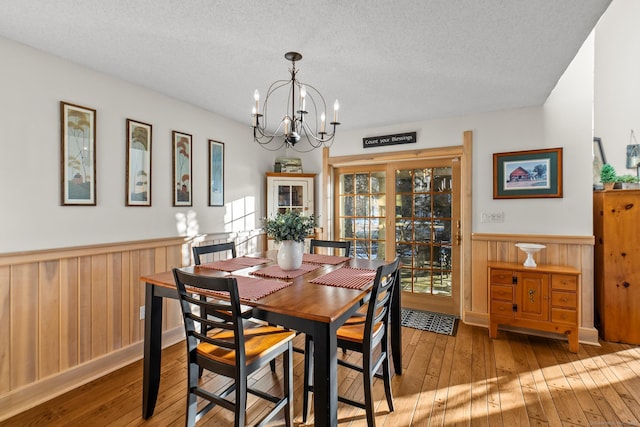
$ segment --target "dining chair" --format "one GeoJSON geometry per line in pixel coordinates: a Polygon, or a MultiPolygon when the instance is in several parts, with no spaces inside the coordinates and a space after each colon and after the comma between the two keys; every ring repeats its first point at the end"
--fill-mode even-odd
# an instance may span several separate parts
{"type": "Polygon", "coordinates": [[[213,244],[200,246],[193,246],[192,249],[193,252],[195,265],[201,265],[201,255],[205,255],[205,254],[222,252],[227,251],[231,251],[232,258],[237,258],[235,243],[233,242],[228,242],[224,243],[213,244]]]}
{"type": "MultiPolygon", "coordinates": [[[[363,374],[363,381],[364,403],[341,396],[337,396],[339,401],[366,410],[367,426],[375,426],[375,420],[372,383],[374,376],[383,378],[386,398],[390,413],[394,411],[391,383],[390,357],[388,347],[389,319],[394,286],[398,286],[398,271],[399,259],[397,258],[391,263],[381,266],[377,269],[366,312],[358,311],[337,331],[337,345],[344,348],[362,353],[362,365],[360,366],[341,359],[336,360],[338,364],[357,371],[363,374]],[[374,351],[380,345],[380,351],[374,361],[374,351]],[[382,365],[382,374],[377,373],[382,365]]],[[[312,337],[307,335],[305,342],[304,390],[303,403],[303,424],[308,416],[309,402],[309,394],[314,391],[311,383],[313,342],[312,337]]]]}
{"type": "Polygon", "coordinates": [[[186,425],[191,427],[214,406],[218,405],[235,413],[235,426],[245,426],[246,420],[247,392],[268,401],[274,406],[258,423],[268,423],[279,411],[284,410],[285,426],[291,426],[293,407],[293,373],[292,340],[295,335],[293,331],[275,326],[257,324],[243,319],[239,299],[237,281],[234,277],[208,277],[187,273],[174,268],[173,273],[184,321],[187,349],[187,388],[186,425]],[[282,397],[248,387],[248,377],[281,354],[283,355],[283,385],[274,388],[283,390],[282,397]],[[233,383],[223,391],[216,393],[199,385],[199,368],[233,379],[233,383]],[[199,288],[211,292],[223,292],[228,294],[229,300],[203,300],[192,295],[193,288],[199,288]],[[206,308],[215,311],[227,311],[232,313],[230,320],[218,319],[199,316],[206,308]],[[202,409],[198,411],[198,397],[209,401],[202,409]],[[200,310],[193,310],[191,305],[198,306],[200,310]],[[227,399],[234,392],[234,400],[227,399]],[[210,332],[200,333],[208,328],[210,332]]]}
{"type": "MultiPolygon", "coordinates": [[[[221,243],[192,247],[195,265],[201,265],[201,255],[212,254],[212,253],[231,252],[231,257],[236,259],[237,255],[235,244],[234,242],[228,242],[224,243],[221,243]]],[[[205,308],[205,311],[208,316],[214,316],[220,319],[229,320],[229,316],[230,314],[224,311],[213,311],[209,308],[205,308]]],[[[253,309],[247,306],[241,306],[244,318],[251,317],[247,316],[253,309]]],[[[271,370],[275,373],[275,361],[271,363],[271,370]]],[[[206,295],[200,295],[200,299],[206,299],[206,295]]],[[[202,374],[202,368],[200,371],[200,377],[202,374]]]]}
{"type": "Polygon", "coordinates": [[[334,250],[333,253],[335,256],[335,249],[344,249],[344,256],[349,257],[350,255],[351,241],[340,241],[330,240],[310,239],[310,253],[316,253],[316,248],[331,248],[334,250]]]}
{"type": "MultiPolygon", "coordinates": [[[[225,242],[227,243],[222,243],[199,246],[193,246],[192,249],[193,252],[195,265],[201,265],[201,255],[231,251],[232,258],[236,258],[236,250],[234,242],[225,242]]],[[[205,308],[205,312],[209,315],[215,316],[222,319],[229,320],[229,313],[222,311],[215,311],[215,312],[205,308]]],[[[204,294],[199,296],[203,300],[207,298],[204,294]]],[[[246,313],[246,306],[242,308],[246,313]]]]}

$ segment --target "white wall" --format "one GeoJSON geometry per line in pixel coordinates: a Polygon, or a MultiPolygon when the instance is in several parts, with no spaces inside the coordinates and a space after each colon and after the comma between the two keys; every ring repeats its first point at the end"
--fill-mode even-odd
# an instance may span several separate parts
{"type": "Polygon", "coordinates": [[[0,145],[2,149],[0,172],[0,253],[174,236],[178,234],[175,214],[195,213],[200,232],[217,232],[255,228],[264,212],[264,172],[272,168],[273,158],[253,149],[251,131],[246,123],[237,123],[204,110],[0,37],[0,56],[2,60],[0,83],[0,145]],[[97,109],[97,206],[60,206],[60,129],[59,106],[60,100],[97,109]],[[152,161],[152,207],[125,207],[126,118],[153,124],[152,161]],[[193,134],[193,208],[172,208],[171,139],[172,129],[193,134]],[[225,207],[207,207],[208,138],[225,143],[225,207]]]}
{"type": "Polygon", "coordinates": [[[590,36],[571,63],[543,106],[508,110],[451,118],[426,121],[409,124],[341,133],[331,149],[331,156],[392,151],[408,150],[461,145],[464,130],[473,130],[473,232],[488,233],[528,234],[580,236],[592,235],[592,161],[591,152],[592,130],[594,47],[593,36],[590,36]],[[493,199],[493,153],[548,148],[562,147],[564,158],[564,198],[522,199],[493,199]],[[417,131],[417,143],[378,148],[362,149],[362,137],[417,131]],[[480,219],[483,212],[492,213],[504,213],[504,223],[481,223],[480,219]]]}
{"type": "Polygon", "coordinates": [[[636,169],[626,169],[626,147],[630,142],[630,132],[633,128],[637,140],[632,143],[640,143],[640,51],[638,47],[640,40],[640,0],[614,0],[600,20],[595,30],[595,83],[594,136],[602,138],[606,160],[615,167],[617,174],[636,174],[636,169]]]}
{"type": "MultiPolygon", "coordinates": [[[[177,235],[175,214],[188,212],[188,208],[171,208],[171,129],[193,134],[194,148],[193,179],[195,212],[201,233],[257,227],[264,210],[264,172],[272,169],[275,155],[254,149],[250,131],[246,124],[234,122],[190,105],[0,38],[0,53],[3,63],[0,85],[0,135],[3,163],[0,174],[4,185],[0,186],[0,253],[177,235]],[[98,207],[62,207],[59,201],[59,104],[61,100],[97,109],[97,186],[98,207]],[[124,207],[125,157],[125,123],[126,117],[153,124],[153,207],[124,207]],[[226,143],[225,208],[207,207],[207,138],[226,143]]],[[[603,140],[608,160],[622,173],[633,172],[624,169],[626,145],[629,141],[629,130],[640,124],[640,81],[637,77],[640,61],[635,42],[640,38],[640,2],[633,0],[614,0],[598,25],[594,36],[588,39],[543,106],[501,111],[339,133],[331,150],[331,156],[461,145],[463,132],[470,129],[474,134],[473,195],[473,232],[564,235],[592,235],[591,210],[591,152],[592,126],[603,140]],[[492,153],[555,147],[564,148],[564,198],[556,199],[493,200],[492,194],[492,153]],[[362,149],[362,137],[417,130],[418,143],[384,148],[362,149]],[[480,223],[481,212],[504,212],[504,224],[480,223]]],[[[321,150],[301,156],[305,172],[321,172],[321,150]]]]}

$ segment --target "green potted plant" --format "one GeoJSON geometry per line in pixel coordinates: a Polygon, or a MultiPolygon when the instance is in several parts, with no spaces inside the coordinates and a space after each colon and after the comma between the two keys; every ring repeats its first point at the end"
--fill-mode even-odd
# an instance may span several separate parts
{"type": "Polygon", "coordinates": [[[622,190],[623,189],[635,189],[640,188],[639,179],[638,177],[630,174],[624,174],[626,175],[617,176],[615,181],[621,183],[622,190]]]}
{"type": "Polygon", "coordinates": [[[602,166],[600,174],[600,179],[604,187],[604,190],[608,190],[612,189],[615,184],[616,180],[616,172],[614,168],[611,164],[606,163],[602,166]]]}
{"type": "Polygon", "coordinates": [[[304,250],[304,239],[313,234],[316,223],[314,215],[308,216],[302,214],[296,210],[289,209],[283,212],[278,212],[273,218],[263,218],[263,227],[268,237],[273,239],[277,243],[281,243],[278,252],[277,260],[280,267],[284,270],[292,270],[299,269],[302,263],[302,257],[304,250]]]}

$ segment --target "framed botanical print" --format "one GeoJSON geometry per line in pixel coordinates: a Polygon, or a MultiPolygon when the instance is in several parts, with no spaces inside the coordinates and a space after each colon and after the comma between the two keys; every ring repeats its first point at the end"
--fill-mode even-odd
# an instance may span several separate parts
{"type": "Polygon", "coordinates": [[[224,143],[211,140],[209,140],[209,206],[224,206],[224,143]]]}
{"type": "Polygon", "coordinates": [[[127,120],[127,153],[126,176],[126,206],[151,206],[151,160],[152,138],[152,125],[128,119],[127,120]]]}
{"type": "Polygon", "coordinates": [[[96,110],[60,101],[61,138],[61,205],[79,205],[96,206],[96,110]]]}
{"type": "Polygon", "coordinates": [[[494,199],[513,198],[563,198],[563,148],[558,148],[546,149],[501,153],[493,153],[493,163],[494,199]]]}
{"type": "Polygon", "coordinates": [[[192,135],[176,131],[172,131],[172,148],[173,192],[173,206],[192,206],[192,158],[191,154],[192,142],[192,135]]]}

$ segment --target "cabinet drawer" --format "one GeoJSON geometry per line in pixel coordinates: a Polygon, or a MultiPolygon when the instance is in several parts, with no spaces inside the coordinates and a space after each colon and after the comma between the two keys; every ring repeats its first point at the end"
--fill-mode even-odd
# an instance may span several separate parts
{"type": "Polygon", "coordinates": [[[509,270],[497,270],[491,269],[491,275],[490,282],[497,284],[507,284],[511,285],[513,282],[513,272],[509,270]]]}
{"type": "Polygon", "coordinates": [[[490,295],[491,300],[499,300],[513,302],[513,286],[509,285],[510,286],[502,285],[491,285],[491,297],[490,295]]]}
{"type": "Polygon", "coordinates": [[[491,315],[513,316],[513,305],[511,302],[501,301],[495,301],[493,300],[490,302],[491,306],[491,315]]]}
{"type": "Polygon", "coordinates": [[[573,325],[577,324],[577,310],[572,310],[557,308],[552,308],[551,312],[552,322],[573,325]]]}
{"type": "Polygon", "coordinates": [[[577,277],[572,275],[552,274],[552,289],[556,290],[562,290],[577,291],[577,277]]]}
{"type": "Polygon", "coordinates": [[[554,290],[552,293],[552,306],[572,308],[575,309],[577,306],[577,297],[576,293],[572,292],[563,292],[554,290]]]}

